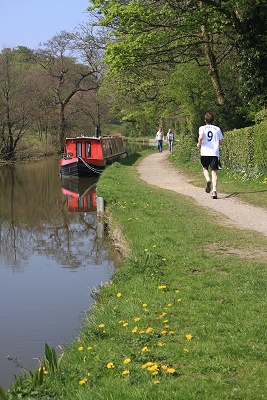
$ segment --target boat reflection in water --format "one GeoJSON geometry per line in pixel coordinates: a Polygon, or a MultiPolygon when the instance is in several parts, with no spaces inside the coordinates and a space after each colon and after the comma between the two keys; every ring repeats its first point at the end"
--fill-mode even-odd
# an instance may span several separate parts
{"type": "Polygon", "coordinates": [[[97,203],[96,188],[98,177],[85,178],[81,178],[61,177],[61,189],[66,201],[68,208],[69,212],[93,212],[97,211],[97,203]]]}

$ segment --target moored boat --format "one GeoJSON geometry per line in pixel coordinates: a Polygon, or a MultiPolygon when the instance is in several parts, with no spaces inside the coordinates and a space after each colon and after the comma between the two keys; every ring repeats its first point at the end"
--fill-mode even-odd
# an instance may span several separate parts
{"type": "Polygon", "coordinates": [[[82,177],[99,175],[105,168],[107,166],[127,156],[127,153],[124,149],[122,138],[117,136],[108,136],[98,137],[96,136],[90,137],[80,136],[82,137],[70,138],[66,138],[64,151],[62,159],[60,161],[60,176],[75,176],[82,177]]]}

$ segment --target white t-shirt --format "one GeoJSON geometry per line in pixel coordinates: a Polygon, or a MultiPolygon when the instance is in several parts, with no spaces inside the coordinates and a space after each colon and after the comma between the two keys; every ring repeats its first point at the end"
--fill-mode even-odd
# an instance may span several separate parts
{"type": "Polygon", "coordinates": [[[223,136],[220,128],[214,125],[210,124],[202,126],[199,129],[199,137],[202,137],[201,154],[201,156],[215,156],[219,157],[219,141],[223,139],[223,136]]]}

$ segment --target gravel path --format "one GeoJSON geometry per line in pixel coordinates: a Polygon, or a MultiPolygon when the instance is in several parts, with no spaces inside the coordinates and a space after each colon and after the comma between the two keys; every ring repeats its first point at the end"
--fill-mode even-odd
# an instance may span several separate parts
{"type": "MultiPolygon", "coordinates": [[[[267,237],[267,209],[262,208],[250,205],[234,197],[234,194],[229,195],[218,192],[218,199],[212,199],[210,194],[207,194],[204,189],[205,182],[203,177],[203,188],[199,188],[191,185],[185,177],[179,173],[176,167],[167,159],[169,152],[166,150],[161,153],[156,153],[148,156],[143,159],[137,168],[139,174],[141,179],[150,184],[166,189],[171,190],[192,198],[201,206],[215,211],[220,217],[225,216],[229,219],[224,218],[225,223],[231,224],[243,229],[247,229],[257,231],[267,237]]],[[[201,165],[200,172],[201,173],[201,165]]]]}

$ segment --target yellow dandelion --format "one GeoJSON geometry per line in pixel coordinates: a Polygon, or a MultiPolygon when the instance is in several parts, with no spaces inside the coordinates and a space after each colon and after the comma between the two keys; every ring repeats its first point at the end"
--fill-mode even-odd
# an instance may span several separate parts
{"type": "Polygon", "coordinates": [[[172,335],[175,333],[175,332],[171,330],[170,332],[169,330],[169,334],[172,335]]]}
{"type": "Polygon", "coordinates": [[[104,328],[105,324],[101,323],[103,324],[99,324],[99,328],[104,328]]]}
{"type": "Polygon", "coordinates": [[[153,248],[156,248],[157,245],[155,244],[154,243],[153,248]]]}
{"type": "Polygon", "coordinates": [[[140,321],[140,317],[135,317],[134,320],[136,322],[140,321]]]}
{"type": "Polygon", "coordinates": [[[136,217],[136,220],[139,220],[139,217],[136,217]]]}
{"type": "Polygon", "coordinates": [[[128,323],[126,321],[124,324],[123,322],[123,327],[129,326],[128,325],[128,323]]]}
{"type": "Polygon", "coordinates": [[[161,342],[159,342],[156,344],[160,347],[164,346],[165,345],[161,342]]]}
{"type": "Polygon", "coordinates": [[[85,378],[79,381],[80,386],[81,385],[83,385],[87,382],[87,378],[85,378]]]}
{"type": "Polygon", "coordinates": [[[131,358],[126,358],[123,363],[124,364],[129,364],[131,362],[131,358]]]}
{"type": "Polygon", "coordinates": [[[162,322],[164,323],[168,323],[169,321],[167,319],[162,322]]]}
{"type": "Polygon", "coordinates": [[[117,297],[121,297],[123,295],[120,293],[121,292],[117,293],[117,297]]]}
{"type": "Polygon", "coordinates": [[[146,331],[146,333],[149,333],[153,331],[153,328],[152,327],[148,327],[146,331]]]}
{"type": "Polygon", "coordinates": [[[159,384],[161,382],[159,380],[155,380],[154,383],[155,384],[159,384]]]}
{"type": "Polygon", "coordinates": [[[169,368],[168,367],[167,372],[173,374],[175,371],[175,369],[173,368],[169,368]]]}
{"type": "Polygon", "coordinates": [[[165,289],[166,287],[166,285],[160,285],[159,284],[158,289],[165,289]]]}
{"type": "Polygon", "coordinates": [[[91,350],[92,348],[92,346],[88,346],[87,349],[87,350],[91,350]]]}
{"type": "Polygon", "coordinates": [[[170,303],[166,306],[171,307],[173,305],[170,303]]]}
{"type": "Polygon", "coordinates": [[[149,252],[148,251],[147,247],[146,249],[144,249],[145,252],[149,252]]]}
{"type": "Polygon", "coordinates": [[[144,330],[140,330],[139,333],[140,334],[142,334],[146,332],[144,330]]]}
{"type": "Polygon", "coordinates": [[[113,362],[109,362],[107,365],[108,370],[109,369],[111,369],[115,368],[115,366],[113,362]]]}
{"type": "Polygon", "coordinates": [[[132,330],[132,333],[136,333],[138,331],[138,327],[134,327],[132,330]]]}
{"type": "Polygon", "coordinates": [[[178,298],[177,301],[180,302],[183,300],[180,298],[178,298]]]}
{"type": "Polygon", "coordinates": [[[132,220],[132,218],[128,218],[128,221],[132,220]]]}
{"type": "Polygon", "coordinates": [[[166,335],[167,331],[166,330],[162,330],[161,334],[166,335]]]}
{"type": "Polygon", "coordinates": [[[83,346],[79,346],[78,349],[80,351],[84,350],[83,349],[83,346]]]}
{"type": "Polygon", "coordinates": [[[131,372],[128,370],[124,370],[122,373],[122,375],[127,375],[131,372]]]}
{"type": "Polygon", "coordinates": [[[192,335],[191,334],[187,334],[185,335],[187,339],[187,340],[191,340],[192,339],[192,335]]]}
{"type": "Polygon", "coordinates": [[[166,261],[166,258],[164,257],[163,256],[162,261],[166,261]]]}
{"type": "Polygon", "coordinates": [[[147,304],[145,303],[142,304],[143,307],[147,307],[147,304]]]}
{"type": "Polygon", "coordinates": [[[186,348],[182,349],[185,351],[183,352],[188,352],[190,351],[186,348]]]}
{"type": "Polygon", "coordinates": [[[167,365],[162,365],[161,368],[163,370],[167,370],[168,369],[167,365]]]}
{"type": "Polygon", "coordinates": [[[149,352],[150,351],[147,346],[144,346],[142,349],[143,353],[145,351],[149,352]]]}

